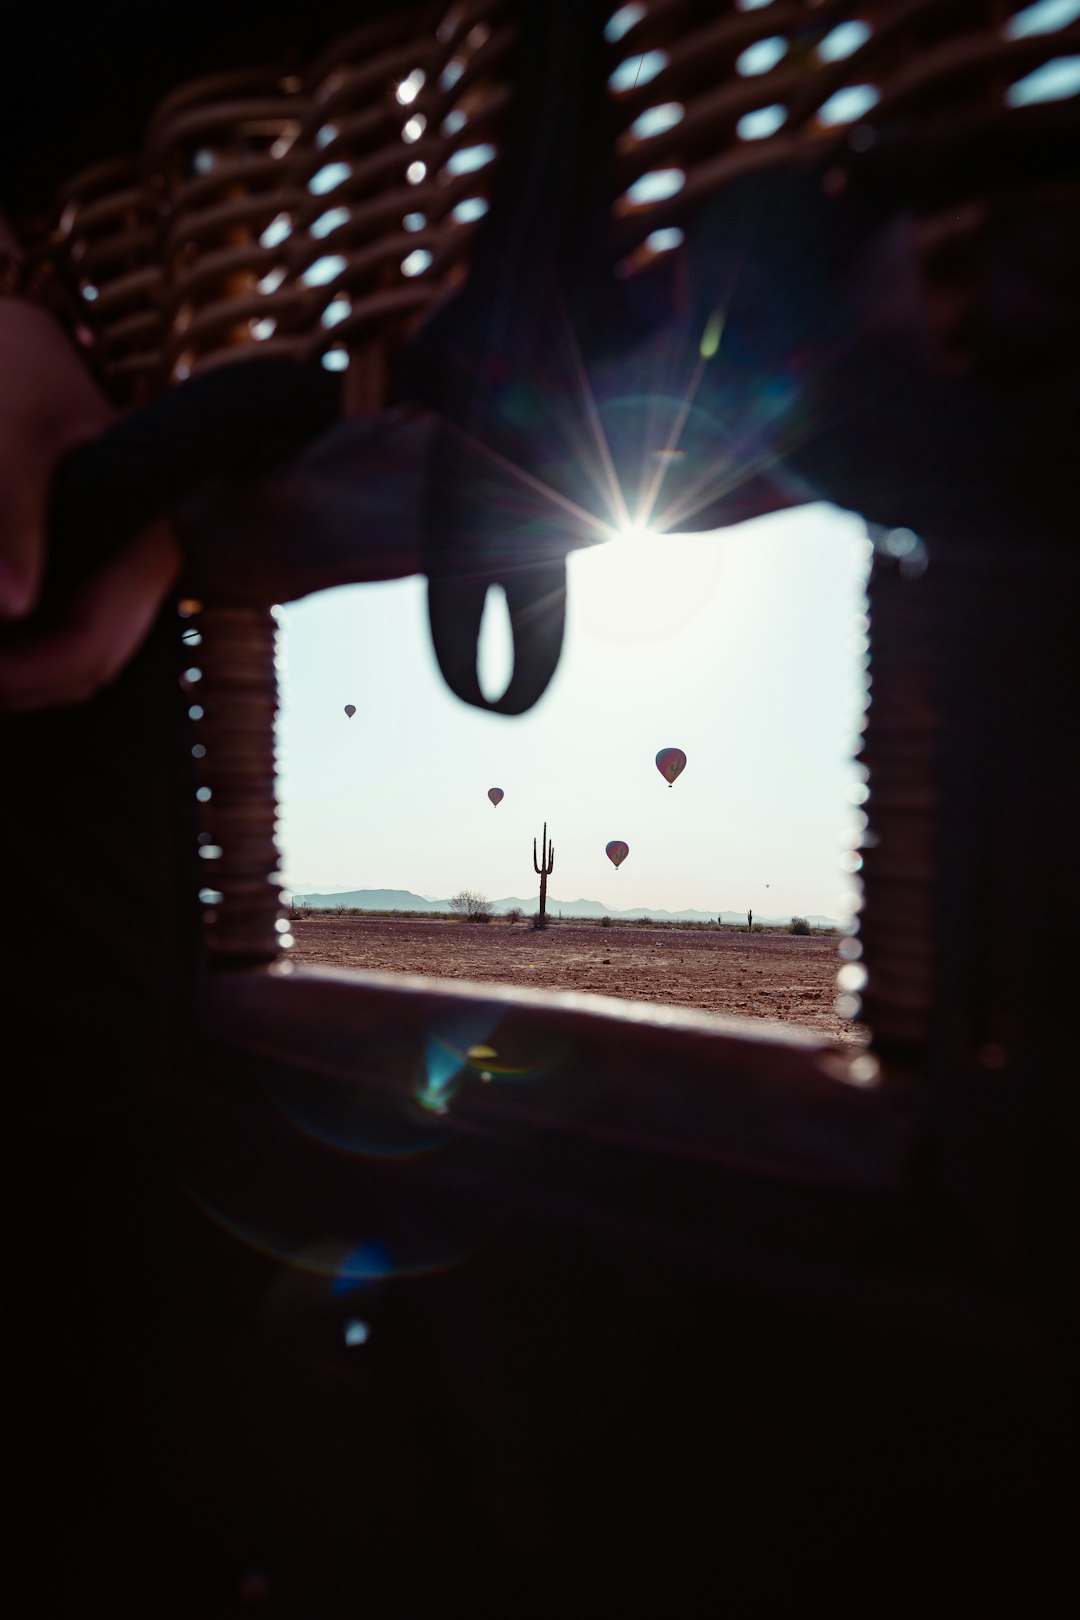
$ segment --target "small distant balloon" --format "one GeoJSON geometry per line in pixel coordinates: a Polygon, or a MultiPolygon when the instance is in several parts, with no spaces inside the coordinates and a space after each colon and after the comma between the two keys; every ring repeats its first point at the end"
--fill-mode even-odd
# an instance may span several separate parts
{"type": "Polygon", "coordinates": [[[673,786],[676,779],[685,768],[687,761],[686,755],[681,749],[671,747],[663,749],[657,754],[655,762],[658,770],[667,781],[669,786],[673,786]]]}
{"type": "Polygon", "coordinates": [[[344,706],[344,711],[347,717],[351,719],[356,714],[356,707],[352,704],[348,704],[344,706]]]}
{"type": "Polygon", "coordinates": [[[606,845],[605,852],[608,858],[617,869],[626,858],[629,852],[629,847],[627,843],[621,840],[613,840],[606,845]]]}
{"type": "Polygon", "coordinates": [[[487,795],[493,806],[496,808],[504,797],[504,791],[500,788],[494,787],[489,789],[487,795]]]}

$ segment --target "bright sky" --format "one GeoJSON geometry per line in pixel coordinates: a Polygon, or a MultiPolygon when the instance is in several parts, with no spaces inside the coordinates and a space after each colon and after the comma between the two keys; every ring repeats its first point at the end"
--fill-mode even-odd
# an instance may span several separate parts
{"type": "MultiPolygon", "coordinates": [[[[531,846],[546,819],[557,853],[548,892],[561,900],[596,899],[611,907],[755,911],[758,915],[843,914],[850,885],[840,861],[851,841],[853,754],[863,702],[863,579],[870,549],[860,520],[822,505],[753,521],[712,535],[614,542],[571,556],[567,638],[559,673],[536,709],[519,719],[489,715],[463,705],[445,689],[430,650],[422,579],[330,591],[283,610],[285,667],[279,739],[283,869],[292,888],[401,888],[440,899],[469,888],[493,898],[536,895],[531,846]],[[655,754],[667,745],[683,748],[689,764],[672,789],[654,767],[655,754]],[[618,837],[631,849],[618,872],[605,859],[605,844],[618,837]],[[485,796],[492,785],[506,792],[497,810],[485,796]]],[[[484,665],[494,677],[506,664],[506,632],[491,612],[485,617],[484,665]]]]}

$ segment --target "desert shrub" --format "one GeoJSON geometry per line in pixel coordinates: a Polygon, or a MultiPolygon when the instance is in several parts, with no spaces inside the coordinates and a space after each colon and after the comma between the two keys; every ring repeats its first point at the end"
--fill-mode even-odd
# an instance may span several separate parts
{"type": "Polygon", "coordinates": [[[507,921],[513,924],[520,924],[523,920],[524,914],[521,908],[517,907],[513,907],[508,909],[505,914],[507,921]]]}
{"type": "Polygon", "coordinates": [[[600,927],[610,927],[612,924],[612,918],[606,915],[601,917],[600,922],[600,927]]]}
{"type": "Polygon", "coordinates": [[[550,918],[538,911],[533,913],[530,922],[530,927],[535,930],[541,930],[549,926],[550,918]]]}
{"type": "Polygon", "coordinates": [[[485,923],[492,921],[492,904],[485,896],[473,891],[460,891],[457,895],[453,896],[449,903],[452,912],[470,922],[485,923]]]}
{"type": "Polygon", "coordinates": [[[813,930],[810,924],[806,918],[799,916],[793,916],[789,928],[789,933],[793,935],[799,935],[804,936],[812,934],[813,930]]]}

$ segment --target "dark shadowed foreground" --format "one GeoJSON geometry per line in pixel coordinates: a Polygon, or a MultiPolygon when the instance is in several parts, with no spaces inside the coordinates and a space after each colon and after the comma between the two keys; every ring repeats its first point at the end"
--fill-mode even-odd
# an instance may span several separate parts
{"type": "Polygon", "coordinates": [[[495,922],[486,925],[380,917],[300,917],[293,922],[294,959],[309,964],[403,972],[498,983],[524,988],[588,992],[710,1012],[795,1023],[845,1043],[865,1039],[865,1030],[836,1014],[837,939],[774,935],[749,935],[732,928],[709,930],[557,924],[540,933],[526,925],[495,922]]]}

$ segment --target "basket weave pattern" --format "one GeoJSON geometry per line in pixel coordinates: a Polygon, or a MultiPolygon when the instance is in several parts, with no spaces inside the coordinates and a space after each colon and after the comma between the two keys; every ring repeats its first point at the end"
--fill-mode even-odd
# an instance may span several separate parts
{"type": "Polygon", "coordinates": [[[304,357],[322,352],[331,368],[368,361],[378,377],[382,358],[462,274],[472,225],[487,199],[485,150],[496,137],[507,90],[502,69],[512,37],[506,2],[476,0],[432,34],[418,31],[426,7],[414,6],[344,37],[300,79],[260,70],[203,79],[172,94],[156,111],[139,158],[100,166],[74,178],[61,195],[51,250],[81,293],[103,382],[120,403],[136,402],[247,346],[304,357]]]}
{"type": "MultiPolygon", "coordinates": [[[[461,0],[441,14],[416,4],[342,38],[300,78],[262,69],[202,79],[168,96],[153,118],[141,153],[76,175],[59,196],[47,250],[80,293],[104,384],[120,403],[134,402],[247,345],[305,356],[322,352],[332,366],[364,368],[361,397],[383,403],[387,359],[466,272],[471,232],[486,207],[508,97],[515,25],[513,0],[461,0]]],[[[629,272],[674,249],[692,212],[734,178],[762,166],[836,153],[838,162],[882,138],[933,141],[936,130],[1001,121],[1010,85],[1077,45],[1080,28],[1013,36],[1017,0],[822,0],[783,0],[746,10],[693,0],[649,0],[617,9],[608,25],[616,189],[612,204],[616,255],[629,272]]]]}

